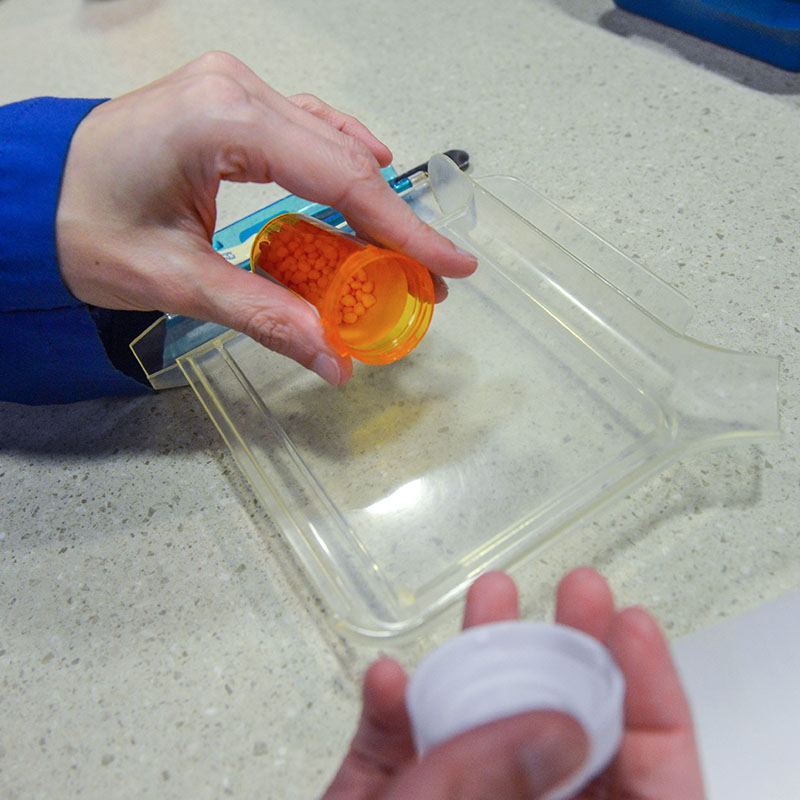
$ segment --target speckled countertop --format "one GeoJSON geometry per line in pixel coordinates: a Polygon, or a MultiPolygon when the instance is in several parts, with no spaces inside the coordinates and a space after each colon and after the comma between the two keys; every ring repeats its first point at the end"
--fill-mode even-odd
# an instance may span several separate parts
{"type": "MultiPolygon", "coordinates": [[[[554,585],[565,569],[591,562],[607,575],[622,602],[649,605],[674,638],[791,590],[800,578],[799,359],[800,323],[797,219],[800,196],[800,78],[615,10],[607,0],[502,0],[448,4],[290,1],[215,3],[181,0],[3,0],[0,4],[0,102],[41,94],[103,96],[133,89],[211,48],[232,51],[283,93],[308,90],[363,119],[394,150],[396,166],[406,169],[436,151],[458,146],[471,152],[475,174],[511,173],[526,181],[680,290],[697,308],[688,333],[723,348],[781,355],[781,443],[719,450],[687,457],[592,519],[563,543],[515,570],[529,615],[549,616],[554,585]]],[[[286,798],[318,796],[334,772],[357,719],[360,673],[378,649],[344,642],[327,625],[324,610],[259,507],[192,392],[187,389],[148,397],[39,408],[0,404],[0,603],[0,710],[0,795],[5,797],[286,798]]],[[[225,186],[220,198],[220,226],[278,196],[270,188],[225,186]]],[[[431,642],[456,630],[455,610],[417,644],[397,653],[410,666],[431,642]]]]}

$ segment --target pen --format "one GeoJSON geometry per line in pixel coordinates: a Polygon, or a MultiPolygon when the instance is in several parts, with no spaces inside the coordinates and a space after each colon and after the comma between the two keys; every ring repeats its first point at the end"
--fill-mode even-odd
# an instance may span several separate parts
{"type": "MultiPolygon", "coordinates": [[[[389,186],[398,194],[412,187],[416,179],[427,173],[428,163],[427,161],[395,177],[388,181],[389,186]]],[[[333,208],[325,208],[311,216],[334,227],[345,221],[344,216],[337,210],[333,208]]],[[[465,170],[469,165],[469,155],[465,150],[448,150],[443,154],[450,158],[461,170],[465,170]]]]}

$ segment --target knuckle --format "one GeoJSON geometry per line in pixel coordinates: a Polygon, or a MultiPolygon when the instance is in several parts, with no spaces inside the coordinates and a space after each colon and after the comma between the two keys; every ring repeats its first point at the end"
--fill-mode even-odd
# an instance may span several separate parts
{"type": "Polygon", "coordinates": [[[348,138],[342,143],[341,162],[344,174],[343,188],[336,202],[347,207],[349,199],[366,188],[375,184],[376,180],[381,180],[380,173],[377,161],[367,147],[358,140],[348,138]]]}
{"type": "Polygon", "coordinates": [[[280,313],[279,309],[273,308],[255,310],[250,316],[243,330],[244,333],[268,349],[284,355],[288,352],[290,343],[294,335],[294,331],[286,318],[280,313]]]}
{"type": "Polygon", "coordinates": [[[352,138],[347,138],[343,144],[345,165],[354,180],[371,180],[375,178],[379,171],[377,161],[367,147],[361,142],[352,138]]]}
{"type": "Polygon", "coordinates": [[[414,214],[406,215],[405,223],[397,241],[394,244],[397,248],[404,252],[409,250],[421,239],[430,235],[433,231],[427,224],[414,214]]]}
{"type": "Polygon", "coordinates": [[[230,53],[220,50],[215,50],[204,53],[195,60],[195,65],[201,70],[232,75],[236,74],[242,67],[242,62],[230,53]]]}
{"type": "Polygon", "coordinates": [[[326,105],[315,95],[308,93],[300,93],[291,98],[294,103],[301,108],[312,113],[316,113],[321,111],[326,108],[326,105]]]}
{"type": "Polygon", "coordinates": [[[204,72],[193,76],[187,87],[189,101],[199,106],[207,106],[211,108],[227,107],[233,105],[238,105],[248,100],[248,95],[246,91],[236,79],[224,73],[216,71],[212,72],[204,72]]]}

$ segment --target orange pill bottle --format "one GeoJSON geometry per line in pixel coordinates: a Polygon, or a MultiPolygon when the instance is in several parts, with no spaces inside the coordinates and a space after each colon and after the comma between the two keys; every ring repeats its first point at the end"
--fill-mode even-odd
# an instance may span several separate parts
{"type": "Polygon", "coordinates": [[[328,339],[337,352],[371,364],[388,364],[405,356],[421,341],[431,321],[434,303],[433,281],[427,269],[409,257],[384,248],[377,247],[304,215],[289,213],[278,216],[265,225],[255,237],[251,251],[251,270],[272,278],[314,305],[318,310],[328,339]]]}

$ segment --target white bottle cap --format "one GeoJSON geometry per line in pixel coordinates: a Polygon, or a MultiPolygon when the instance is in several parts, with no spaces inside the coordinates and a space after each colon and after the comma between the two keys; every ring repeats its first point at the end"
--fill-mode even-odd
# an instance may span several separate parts
{"type": "Polygon", "coordinates": [[[521,621],[495,623],[473,627],[446,642],[423,660],[408,684],[407,702],[416,748],[420,754],[471,728],[528,711],[555,710],[567,713],[580,722],[589,740],[589,755],[579,771],[547,798],[553,800],[570,797],[606,766],[619,748],[623,729],[624,678],[607,649],[589,635],[563,625],[521,621]]]}

